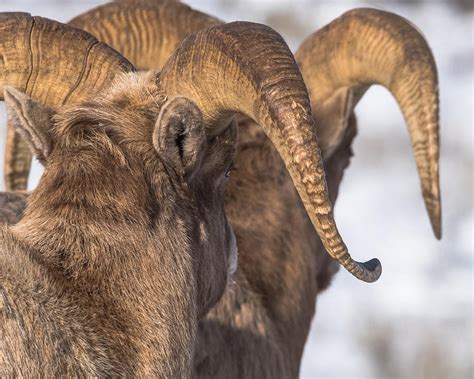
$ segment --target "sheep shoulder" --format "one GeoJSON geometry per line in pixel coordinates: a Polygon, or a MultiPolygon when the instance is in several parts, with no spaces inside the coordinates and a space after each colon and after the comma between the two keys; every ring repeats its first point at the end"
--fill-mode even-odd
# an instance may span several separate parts
{"type": "Polygon", "coordinates": [[[0,377],[29,377],[41,372],[56,377],[83,375],[98,375],[117,368],[117,362],[110,362],[108,351],[101,345],[100,340],[95,334],[93,317],[86,311],[85,297],[79,295],[69,288],[67,279],[56,273],[54,269],[39,262],[37,254],[26,247],[17,238],[9,226],[1,226],[0,231],[0,341],[0,377]]]}

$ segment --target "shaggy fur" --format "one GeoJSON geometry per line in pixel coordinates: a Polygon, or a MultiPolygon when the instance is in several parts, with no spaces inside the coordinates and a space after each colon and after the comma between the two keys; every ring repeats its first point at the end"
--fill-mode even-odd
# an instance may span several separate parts
{"type": "MultiPolygon", "coordinates": [[[[194,377],[253,378],[282,378],[297,377],[302,353],[314,312],[317,294],[328,286],[339,265],[328,256],[314,231],[281,159],[271,143],[256,124],[248,119],[240,119],[239,124],[239,142],[234,165],[235,169],[227,186],[225,198],[226,213],[236,234],[239,248],[239,268],[233,279],[233,284],[227,288],[219,302],[199,324],[194,366],[194,377]]],[[[356,132],[355,120],[352,116],[347,128],[335,144],[321,138],[331,202],[335,202],[344,171],[348,165],[352,154],[351,144],[356,132]]],[[[1,193],[0,198],[8,195],[1,193]]]]}
{"type": "MultiPolygon", "coordinates": [[[[239,251],[239,268],[235,277],[235,285],[227,288],[221,300],[199,324],[199,338],[196,350],[194,376],[200,378],[298,378],[300,361],[315,309],[317,294],[328,287],[334,274],[338,271],[339,265],[329,257],[316,234],[282,161],[271,143],[254,122],[245,118],[239,122],[240,141],[235,161],[236,171],[230,181],[226,191],[226,213],[236,234],[239,251]]],[[[356,124],[353,116],[336,146],[322,144],[323,154],[329,150],[334,150],[325,160],[326,175],[332,203],[336,200],[344,169],[348,166],[352,154],[351,144],[356,132],[356,124]]]]}
{"type": "Polygon", "coordinates": [[[14,224],[20,220],[23,212],[25,208],[28,195],[27,193],[16,193],[2,192],[0,195],[0,223],[7,224],[14,224]]]}
{"type": "MultiPolygon", "coordinates": [[[[236,162],[237,172],[231,180],[225,199],[226,212],[236,232],[240,253],[239,268],[234,279],[234,285],[226,290],[222,299],[199,325],[199,335],[194,364],[196,377],[242,378],[282,378],[297,377],[303,348],[314,312],[317,294],[328,286],[338,266],[327,254],[309,221],[282,161],[272,145],[254,123],[247,119],[240,119],[240,141],[236,162]]],[[[316,126],[325,125],[317,132],[321,145],[331,201],[335,202],[343,173],[350,160],[351,146],[356,130],[353,108],[365,90],[367,80],[359,80],[349,68],[366,66],[377,83],[385,83],[390,62],[398,62],[389,86],[410,95],[423,93],[410,89],[432,76],[429,69],[418,76],[416,68],[423,67],[420,63],[433,60],[429,52],[421,60],[419,53],[427,46],[405,21],[379,11],[371,10],[356,10],[346,14],[306,43],[305,59],[299,61],[307,85],[313,96],[316,126]],[[413,38],[399,38],[403,43],[400,49],[391,50],[407,52],[406,46],[411,46],[411,53],[394,60],[391,54],[386,54],[383,35],[398,36],[393,31],[394,22],[403,30],[402,37],[409,33],[413,38]],[[342,60],[349,58],[349,67],[336,59],[333,67],[328,65],[329,58],[335,58],[334,41],[340,41],[343,35],[352,39],[338,45],[342,50],[342,60]],[[371,57],[380,63],[381,56],[389,61],[378,74],[371,57]],[[359,19],[359,25],[365,25],[363,33],[354,32],[354,26],[351,15],[359,19]],[[357,89],[335,85],[348,75],[347,84],[352,83],[357,89]],[[409,77],[398,74],[404,62],[408,62],[410,69],[404,71],[409,77]],[[323,90],[334,79],[335,88],[323,90]],[[369,20],[378,22],[370,24],[370,33],[365,29],[369,20]],[[346,46],[356,50],[346,55],[346,46]],[[321,68],[321,60],[325,60],[326,69],[321,68]]],[[[172,17],[155,13],[155,21],[147,27],[143,15],[152,9],[139,10],[138,3],[126,10],[127,16],[116,20],[117,34],[127,29],[123,25],[133,22],[133,33],[127,33],[129,40],[112,38],[108,43],[124,53],[142,68],[161,67],[186,33],[219,21],[190,10],[186,7],[176,7],[172,17]],[[148,49],[141,53],[139,47],[147,44],[151,35],[156,50],[148,49]],[[180,19],[174,14],[187,16],[180,19]]],[[[91,23],[93,34],[106,32],[101,38],[110,39],[114,34],[109,28],[112,22],[106,20],[107,28],[88,14],[80,17],[79,28],[91,23]]],[[[440,236],[440,210],[433,205],[432,198],[436,198],[439,206],[439,197],[430,196],[427,204],[436,234],[440,236]]],[[[432,152],[431,169],[436,175],[420,175],[437,181],[437,147],[433,146],[428,151],[432,152]]],[[[428,96],[422,104],[431,104],[431,114],[437,114],[437,96],[428,96]]],[[[421,117],[412,124],[423,129],[426,107],[418,107],[421,117]]],[[[398,102],[409,108],[413,107],[409,101],[398,102]]],[[[106,13],[99,13],[95,17],[107,19],[106,13]]],[[[437,135],[432,134],[431,141],[437,141],[437,135]]],[[[163,2],[165,9],[170,3],[163,2]]],[[[147,7],[152,3],[144,1],[147,7]]],[[[417,113],[410,112],[410,118],[417,113]]]]}
{"type": "Polygon", "coordinates": [[[173,113],[191,109],[186,115],[197,132],[205,126],[193,105],[177,101],[169,103],[156,85],[156,73],[130,75],[119,80],[99,100],[58,110],[54,118],[51,153],[46,157],[46,168],[38,186],[30,196],[22,220],[12,227],[3,226],[0,233],[0,377],[32,377],[41,373],[49,377],[81,376],[131,376],[173,378],[190,376],[197,319],[218,301],[227,283],[227,264],[232,236],[223,208],[223,194],[227,171],[234,153],[235,128],[210,141],[198,141],[200,132],[188,139],[187,130],[173,143],[157,146],[152,142],[154,134],[168,135],[170,123],[177,119],[173,113]],[[179,154],[193,147],[198,150],[198,157],[191,157],[193,167],[179,154]]]}

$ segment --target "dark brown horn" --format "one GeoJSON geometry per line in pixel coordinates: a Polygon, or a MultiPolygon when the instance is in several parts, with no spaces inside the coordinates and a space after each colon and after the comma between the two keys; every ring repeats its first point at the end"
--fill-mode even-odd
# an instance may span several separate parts
{"type": "Polygon", "coordinates": [[[435,236],[441,239],[441,205],[439,183],[439,144],[438,83],[436,65],[428,44],[420,33],[410,22],[394,14],[374,9],[356,9],[346,13],[306,39],[295,55],[310,93],[314,112],[318,112],[318,104],[321,104],[340,88],[350,88],[355,96],[354,106],[371,84],[380,84],[386,87],[395,97],[406,120],[421,182],[423,197],[435,236]]]}
{"type": "Polygon", "coordinates": [[[132,62],[139,69],[161,69],[166,61],[189,33],[222,23],[217,19],[192,9],[186,5],[178,2],[167,0],[158,1],[136,0],[127,0],[118,2],[109,3],[91,10],[71,20],[68,24],[89,32],[95,36],[101,41],[111,46],[132,62]]]}
{"type": "Polygon", "coordinates": [[[244,22],[238,22],[208,28],[188,36],[163,68],[158,81],[169,96],[183,95],[195,101],[203,112],[211,136],[219,133],[228,126],[231,118],[235,113],[242,113],[254,119],[263,129],[281,155],[314,225],[328,253],[359,279],[370,282],[377,280],[381,273],[381,265],[376,259],[361,264],[351,258],[335,224],[329,200],[322,161],[314,130],[310,103],[306,88],[293,56],[283,39],[270,28],[263,25],[244,22]]]}
{"type": "MultiPolygon", "coordinates": [[[[5,85],[9,85],[27,94],[46,105],[54,107],[69,103],[78,102],[108,85],[115,76],[121,73],[134,70],[133,66],[123,57],[105,44],[101,43],[88,33],[48,19],[32,16],[26,13],[0,13],[0,100],[3,100],[3,90],[5,85]]],[[[7,190],[26,190],[31,153],[20,136],[10,129],[8,135],[9,143],[16,148],[6,153],[6,168],[5,185],[7,190]]]]}

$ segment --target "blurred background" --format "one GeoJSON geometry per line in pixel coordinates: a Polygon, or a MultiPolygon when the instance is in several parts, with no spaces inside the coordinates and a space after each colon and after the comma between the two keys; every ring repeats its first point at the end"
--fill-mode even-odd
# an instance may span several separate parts
{"type": "MultiPolygon", "coordinates": [[[[360,261],[379,256],[384,266],[384,273],[376,284],[364,284],[341,270],[328,290],[318,297],[317,311],[305,350],[301,371],[301,378],[473,378],[474,311],[473,307],[474,219],[473,193],[474,181],[473,95],[474,87],[474,0],[357,1],[343,0],[186,0],[186,4],[227,21],[246,20],[268,24],[281,33],[294,52],[305,37],[348,10],[357,7],[375,7],[400,14],[418,26],[428,40],[438,64],[441,102],[441,175],[443,206],[443,239],[439,243],[432,234],[421,197],[417,175],[403,118],[393,98],[384,88],[372,87],[357,107],[359,133],[354,146],[355,155],[345,175],[335,211],[340,231],[354,256],[360,261]]],[[[74,16],[106,1],[14,0],[0,0],[0,11],[23,11],[66,22],[74,16]]],[[[0,156],[2,160],[5,136],[5,106],[0,102],[0,156]]],[[[29,185],[33,189],[41,173],[41,167],[36,162],[29,185]]]]}

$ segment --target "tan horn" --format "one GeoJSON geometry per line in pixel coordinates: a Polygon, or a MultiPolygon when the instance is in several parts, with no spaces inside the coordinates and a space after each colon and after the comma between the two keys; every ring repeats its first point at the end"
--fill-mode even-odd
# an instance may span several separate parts
{"type": "MultiPolygon", "coordinates": [[[[124,0],[105,4],[81,14],[70,21],[68,25],[87,31],[103,42],[119,52],[141,70],[161,69],[163,65],[180,44],[187,34],[222,22],[216,19],[178,2],[167,0],[124,0]]],[[[11,124],[7,121],[7,141],[5,149],[5,181],[7,190],[26,190],[31,164],[31,154],[29,148],[15,131],[11,124]]]]}
{"type": "MultiPolygon", "coordinates": [[[[68,103],[76,103],[97,92],[110,83],[117,74],[134,70],[133,66],[123,57],[105,44],[101,43],[90,34],[58,22],[39,17],[33,17],[26,13],[0,13],[0,99],[3,100],[3,90],[5,85],[11,86],[31,96],[45,105],[55,107],[68,103]]],[[[10,127],[8,133],[8,142],[14,148],[7,150],[5,166],[5,188],[9,190],[26,190],[31,153],[20,136],[14,133],[10,127]]]]}
{"type": "Polygon", "coordinates": [[[386,87],[395,97],[406,120],[421,183],[423,197],[435,236],[441,239],[441,206],[439,182],[439,135],[438,84],[436,64],[427,42],[417,29],[407,20],[394,14],[374,9],[355,9],[344,14],[306,39],[301,46],[295,56],[307,85],[315,113],[321,104],[340,88],[350,88],[355,95],[354,106],[371,84],[380,84],[386,87]]]}
{"type": "Polygon", "coordinates": [[[156,1],[142,0],[126,0],[105,4],[82,14],[71,20],[68,24],[89,32],[102,41],[115,49],[132,62],[139,69],[145,70],[154,69],[160,69],[186,36],[192,32],[204,29],[210,26],[223,23],[217,19],[195,10],[184,4],[168,0],[156,1]]]}
{"type": "Polygon", "coordinates": [[[226,128],[235,113],[241,113],[255,120],[269,137],[283,159],[315,228],[328,253],[359,279],[369,282],[377,280],[381,273],[381,263],[375,259],[365,263],[356,262],[351,258],[335,224],[329,199],[322,160],[316,138],[308,93],[293,56],[283,39],[268,26],[244,22],[237,22],[213,27],[188,36],[163,68],[159,78],[160,84],[169,96],[183,95],[195,101],[203,112],[210,136],[217,134],[226,128]]]}

